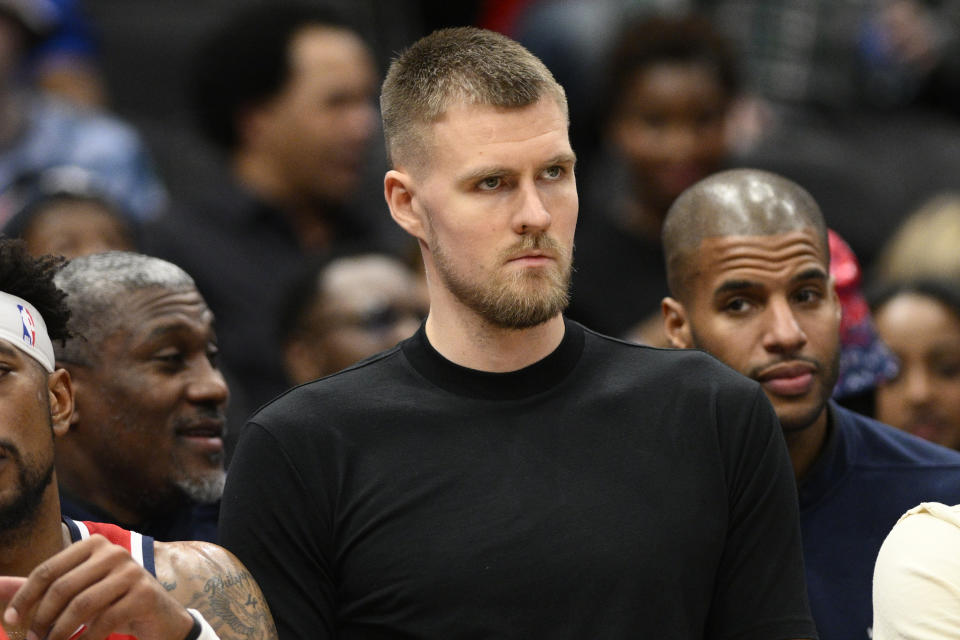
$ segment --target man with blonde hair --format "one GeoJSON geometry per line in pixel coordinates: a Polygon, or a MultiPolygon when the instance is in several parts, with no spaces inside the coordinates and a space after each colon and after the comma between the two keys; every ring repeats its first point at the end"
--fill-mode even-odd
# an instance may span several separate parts
{"type": "Polygon", "coordinates": [[[383,183],[393,219],[420,243],[430,295],[430,313],[418,333],[400,345],[335,375],[297,388],[256,413],[246,427],[231,466],[221,514],[222,542],[252,568],[274,610],[281,636],[359,638],[815,638],[804,595],[796,510],[787,454],[771,408],[759,388],[702,354],[660,351],[608,339],[564,319],[578,206],[564,92],[541,62],[509,38],[487,31],[462,28],[438,31],[418,41],[394,62],[383,85],[381,103],[391,168],[383,183]]]}

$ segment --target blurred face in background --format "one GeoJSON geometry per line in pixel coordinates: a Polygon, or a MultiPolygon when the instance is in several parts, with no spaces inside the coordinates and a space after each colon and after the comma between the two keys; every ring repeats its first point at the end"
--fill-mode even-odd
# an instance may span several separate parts
{"type": "Polygon", "coordinates": [[[290,76],[285,86],[278,95],[253,111],[250,120],[252,135],[249,142],[259,156],[270,159],[276,174],[282,177],[288,197],[338,203],[348,198],[358,185],[367,158],[368,146],[376,129],[377,115],[374,105],[377,78],[372,56],[361,39],[349,30],[309,25],[296,34],[290,44],[290,76]]]}
{"type": "Polygon", "coordinates": [[[901,362],[899,375],[880,386],[877,391],[876,417],[881,421],[950,448],[960,449],[960,317],[946,305],[931,296],[912,292],[904,292],[894,296],[877,309],[874,317],[878,333],[901,362]]]}
{"type": "Polygon", "coordinates": [[[0,13],[0,88],[11,84],[20,68],[24,51],[27,45],[27,35],[19,24],[9,16],[0,13]]]}
{"type": "Polygon", "coordinates": [[[638,70],[629,81],[612,122],[611,133],[614,144],[627,161],[641,194],[648,204],[664,213],[676,197],[689,186],[719,169],[726,154],[725,125],[730,98],[715,73],[707,65],[695,62],[662,61],[638,70]]]}
{"type": "Polygon", "coordinates": [[[70,258],[113,250],[135,251],[132,230],[118,215],[103,204],[91,199],[53,199],[44,204],[34,213],[21,234],[30,253],[37,256],[47,254],[61,255],[70,258]]]}
{"type": "Polygon", "coordinates": [[[399,261],[384,255],[371,254],[334,260],[320,273],[314,299],[302,315],[300,325],[285,343],[285,365],[291,382],[298,384],[341,370],[359,361],[389,348],[415,333],[428,309],[425,290],[413,271],[399,261]]]}

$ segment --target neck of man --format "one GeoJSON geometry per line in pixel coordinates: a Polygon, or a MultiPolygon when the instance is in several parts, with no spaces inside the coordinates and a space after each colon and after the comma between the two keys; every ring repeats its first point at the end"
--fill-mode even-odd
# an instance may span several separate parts
{"type": "Polygon", "coordinates": [[[64,446],[57,453],[57,472],[60,478],[60,486],[66,497],[89,510],[102,512],[110,522],[131,529],[136,529],[149,520],[169,515],[185,504],[182,495],[175,491],[160,492],[152,488],[128,482],[119,482],[101,465],[95,464],[81,452],[79,460],[68,455],[76,452],[75,448],[64,446]]]}
{"type": "Polygon", "coordinates": [[[9,576],[27,576],[37,565],[65,548],[69,543],[69,536],[61,522],[60,506],[55,477],[44,493],[42,500],[34,514],[14,530],[0,532],[0,575],[9,576]]]}
{"type": "Polygon", "coordinates": [[[828,430],[828,421],[829,415],[827,405],[825,405],[816,419],[808,427],[793,431],[785,431],[785,438],[797,482],[801,481],[819,457],[825,444],[828,430]]]}
{"type": "Polygon", "coordinates": [[[433,348],[445,358],[458,365],[480,371],[499,373],[514,371],[524,368],[546,357],[558,347],[564,337],[565,327],[562,315],[558,314],[545,323],[524,329],[507,329],[492,325],[456,299],[444,287],[431,287],[431,305],[425,328],[427,337],[433,348]]]}
{"type": "Polygon", "coordinates": [[[282,212],[284,217],[294,230],[301,248],[308,252],[322,251],[330,246],[334,238],[334,228],[329,219],[327,207],[316,198],[306,196],[296,190],[285,178],[281,169],[266,159],[254,154],[239,152],[234,155],[232,162],[233,171],[239,182],[256,195],[259,199],[272,205],[282,212]]]}

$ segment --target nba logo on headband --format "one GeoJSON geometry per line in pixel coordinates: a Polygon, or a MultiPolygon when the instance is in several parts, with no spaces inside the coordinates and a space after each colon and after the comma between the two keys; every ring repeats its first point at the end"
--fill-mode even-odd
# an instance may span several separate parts
{"type": "Polygon", "coordinates": [[[22,329],[22,338],[24,342],[32,346],[36,346],[36,325],[30,311],[23,306],[19,304],[17,306],[21,317],[22,329]]]}
{"type": "Polygon", "coordinates": [[[0,339],[19,349],[39,362],[49,374],[55,370],[55,355],[44,319],[35,307],[28,301],[0,290],[0,339]]]}

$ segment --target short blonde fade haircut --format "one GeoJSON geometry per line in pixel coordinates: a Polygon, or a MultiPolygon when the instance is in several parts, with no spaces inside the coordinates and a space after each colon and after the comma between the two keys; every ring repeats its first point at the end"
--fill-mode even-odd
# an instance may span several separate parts
{"type": "Polygon", "coordinates": [[[565,92],[542,62],[520,44],[496,32],[470,27],[460,27],[439,30],[419,40],[393,60],[382,86],[380,102],[387,156],[392,168],[401,165],[420,166],[425,158],[425,126],[437,121],[453,103],[519,108],[536,103],[546,96],[553,98],[568,118],[567,102],[565,92]]]}

